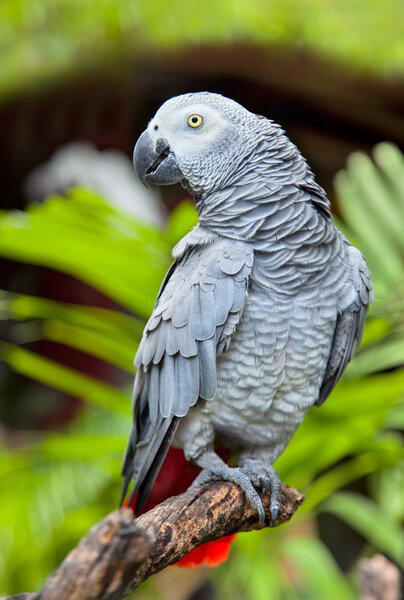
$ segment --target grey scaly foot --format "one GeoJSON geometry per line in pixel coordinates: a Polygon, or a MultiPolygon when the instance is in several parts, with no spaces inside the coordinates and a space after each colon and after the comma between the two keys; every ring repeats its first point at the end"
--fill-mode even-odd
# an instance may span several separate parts
{"type": "Polygon", "coordinates": [[[270,467],[262,461],[251,459],[252,460],[246,459],[242,460],[240,469],[256,487],[260,487],[264,491],[270,491],[271,493],[270,509],[271,519],[270,523],[271,527],[275,526],[276,521],[278,517],[281,501],[281,482],[278,474],[271,464],[270,467]]]}
{"type": "Polygon", "coordinates": [[[231,481],[240,487],[245,494],[247,500],[253,509],[257,510],[260,524],[265,524],[265,513],[259,496],[257,492],[254,488],[248,476],[238,468],[232,468],[226,465],[215,471],[204,469],[197,477],[190,487],[194,487],[210,481],[216,481],[220,480],[231,481]]]}
{"type": "Polygon", "coordinates": [[[198,457],[193,461],[204,470],[196,478],[191,487],[194,487],[209,481],[220,480],[231,481],[240,487],[245,494],[247,500],[253,509],[257,510],[260,525],[265,523],[265,512],[258,494],[248,476],[238,468],[230,468],[212,449],[207,449],[198,457]]]}

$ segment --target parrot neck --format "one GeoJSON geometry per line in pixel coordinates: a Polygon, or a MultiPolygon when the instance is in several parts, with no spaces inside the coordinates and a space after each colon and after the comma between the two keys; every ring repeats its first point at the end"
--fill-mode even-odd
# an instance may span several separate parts
{"type": "Polygon", "coordinates": [[[287,237],[306,227],[312,216],[314,208],[301,197],[296,187],[292,185],[272,186],[270,182],[264,182],[260,185],[249,182],[240,183],[236,187],[232,186],[213,193],[204,198],[196,199],[196,205],[199,215],[199,225],[218,235],[256,243],[287,238],[287,237]]]}
{"type": "Polygon", "coordinates": [[[212,189],[203,191],[194,197],[199,216],[200,225],[218,235],[251,242],[266,249],[269,241],[271,250],[288,242],[294,245],[296,239],[307,239],[307,232],[317,238],[330,228],[326,225],[332,218],[329,209],[329,202],[324,191],[316,182],[306,162],[294,144],[290,142],[281,129],[265,120],[258,119],[259,136],[253,147],[250,146],[231,171],[221,182],[221,189],[212,189]]]}

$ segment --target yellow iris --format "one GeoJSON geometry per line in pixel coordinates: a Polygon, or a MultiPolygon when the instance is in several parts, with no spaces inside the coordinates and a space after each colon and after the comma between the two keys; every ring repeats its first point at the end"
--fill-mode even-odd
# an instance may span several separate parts
{"type": "Polygon", "coordinates": [[[189,126],[193,128],[197,128],[201,126],[203,122],[203,118],[201,115],[195,114],[193,114],[188,117],[188,121],[187,122],[189,126]]]}

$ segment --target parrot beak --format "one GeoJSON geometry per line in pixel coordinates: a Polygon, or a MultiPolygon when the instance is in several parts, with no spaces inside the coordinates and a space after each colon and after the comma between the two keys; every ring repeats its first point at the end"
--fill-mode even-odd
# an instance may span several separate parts
{"type": "Polygon", "coordinates": [[[176,157],[172,152],[167,141],[159,137],[155,143],[146,129],[139,138],[135,146],[133,156],[133,162],[136,173],[140,181],[148,188],[150,183],[160,185],[170,185],[180,181],[185,178],[176,161],[176,157]]]}

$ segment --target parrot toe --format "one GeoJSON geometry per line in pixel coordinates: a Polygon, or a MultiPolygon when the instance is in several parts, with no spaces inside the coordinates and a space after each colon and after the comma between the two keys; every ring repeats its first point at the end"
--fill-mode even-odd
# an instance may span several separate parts
{"type": "MultiPolygon", "coordinates": [[[[240,487],[245,494],[247,501],[250,503],[251,507],[257,511],[260,525],[265,523],[265,512],[261,500],[248,475],[239,468],[233,468],[223,465],[223,466],[213,471],[209,469],[204,469],[192,483],[191,487],[195,487],[209,481],[220,480],[231,481],[240,487]]],[[[271,523],[272,521],[272,511],[271,513],[271,523]]]]}
{"type": "Polygon", "coordinates": [[[276,521],[278,517],[281,501],[281,482],[278,474],[274,468],[265,464],[264,462],[255,460],[247,462],[248,466],[241,468],[241,470],[255,486],[259,487],[266,492],[268,491],[271,493],[270,510],[271,518],[270,523],[271,527],[275,526],[276,521]]]}

